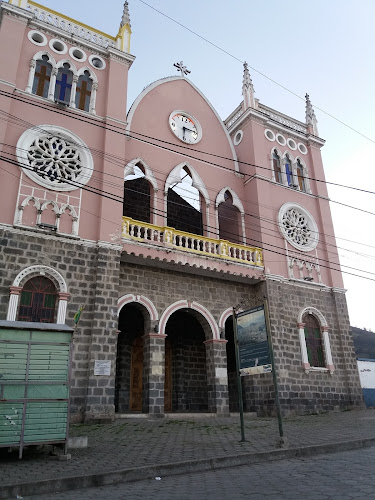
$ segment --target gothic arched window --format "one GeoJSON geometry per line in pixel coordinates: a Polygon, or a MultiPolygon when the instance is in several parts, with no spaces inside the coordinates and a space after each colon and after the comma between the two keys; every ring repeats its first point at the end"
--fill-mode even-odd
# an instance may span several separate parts
{"type": "Polygon", "coordinates": [[[282,184],[281,164],[280,159],[275,149],[273,152],[272,158],[273,166],[275,177],[276,182],[282,184]]]}
{"type": "Polygon", "coordinates": [[[55,316],[57,297],[57,291],[55,286],[51,280],[42,276],[36,276],[26,282],[21,292],[20,303],[18,314],[18,321],[24,321],[50,323],[55,322],[55,316]]]}
{"type": "Polygon", "coordinates": [[[219,233],[219,238],[233,242],[238,244],[242,244],[241,237],[242,230],[241,225],[241,214],[239,210],[233,203],[233,198],[230,192],[227,190],[224,194],[224,202],[220,203],[218,207],[219,233]]]}
{"type": "Polygon", "coordinates": [[[32,88],[32,93],[42,97],[47,98],[49,89],[52,70],[52,66],[49,62],[49,59],[47,55],[43,55],[41,59],[36,61],[34,77],[32,88]]]}
{"type": "Polygon", "coordinates": [[[290,158],[287,154],[285,157],[285,172],[288,186],[292,186],[293,184],[293,176],[292,163],[290,158]]]}
{"type": "Polygon", "coordinates": [[[306,186],[306,184],[304,176],[304,170],[302,165],[299,159],[297,161],[297,175],[298,179],[299,187],[301,191],[305,192],[307,191],[306,186]]]}
{"type": "Polygon", "coordinates": [[[55,100],[63,101],[69,103],[72,89],[73,78],[73,74],[68,63],[64,63],[62,67],[59,68],[56,79],[54,96],[55,100]]]}
{"type": "Polygon", "coordinates": [[[92,91],[92,87],[93,81],[90,75],[89,71],[85,70],[83,74],[79,76],[76,89],[76,95],[75,102],[77,108],[86,111],[90,111],[90,104],[92,91]]]}
{"type": "Polygon", "coordinates": [[[303,318],[305,338],[306,345],[308,358],[308,361],[311,367],[318,367],[323,368],[326,366],[324,356],[324,350],[323,345],[320,325],[316,319],[312,314],[306,314],[303,318]]]}

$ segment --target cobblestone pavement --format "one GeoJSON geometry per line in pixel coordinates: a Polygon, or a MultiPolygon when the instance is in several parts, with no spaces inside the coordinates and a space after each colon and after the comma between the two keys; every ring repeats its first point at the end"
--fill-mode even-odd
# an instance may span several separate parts
{"type": "MultiPolygon", "coordinates": [[[[113,486],[92,488],[57,494],[39,495],[37,500],[124,500],[142,499],[165,500],[177,498],[181,500],[200,499],[204,500],[247,499],[255,500],[272,499],[302,499],[306,500],[325,499],[367,499],[375,497],[375,476],[374,472],[375,448],[368,448],[359,450],[337,453],[324,456],[287,460],[248,466],[228,468],[221,470],[167,477],[160,480],[145,480],[132,483],[124,483],[113,486]]],[[[24,500],[35,500],[36,496],[24,497],[24,500]]]]}
{"type": "MultiPolygon", "coordinates": [[[[278,434],[277,419],[246,419],[246,443],[239,442],[240,436],[239,417],[218,418],[214,417],[194,419],[185,417],[181,419],[173,418],[153,420],[136,418],[117,420],[112,424],[96,425],[78,425],[72,427],[71,435],[88,435],[89,445],[86,449],[72,450],[72,460],[63,462],[44,455],[37,455],[26,452],[22,460],[18,460],[18,453],[8,454],[5,449],[0,449],[0,485],[13,485],[35,481],[103,473],[151,465],[201,459],[262,452],[274,450],[278,434]]],[[[375,438],[375,410],[360,410],[287,418],[284,422],[285,434],[289,441],[289,447],[297,447],[371,438],[375,438]]]]}

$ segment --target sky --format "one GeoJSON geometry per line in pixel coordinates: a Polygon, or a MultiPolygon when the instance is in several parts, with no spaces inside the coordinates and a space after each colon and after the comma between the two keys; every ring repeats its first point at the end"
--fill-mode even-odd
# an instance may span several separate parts
{"type": "MultiPolygon", "coordinates": [[[[367,190],[375,191],[375,143],[373,87],[375,67],[371,58],[375,42],[373,23],[375,16],[375,2],[370,0],[316,0],[309,2],[298,0],[235,0],[228,2],[221,0],[146,0],[149,4],[219,46],[234,57],[223,52],[153,10],[139,0],[129,0],[132,30],[131,53],[137,57],[130,70],[128,100],[129,107],[145,86],[160,78],[177,74],[173,64],[181,59],[191,72],[189,78],[204,94],[224,120],[242,101],[242,60],[248,62],[257,98],[264,104],[299,120],[305,121],[304,94],[309,93],[318,121],[319,136],[327,141],[322,150],[323,162],[327,181],[367,190]]],[[[374,300],[375,282],[375,216],[331,202],[331,208],[342,270],[372,279],[365,279],[343,273],[351,322],[353,326],[375,330],[374,300]]],[[[115,36],[122,16],[123,0],[39,0],[42,4],[60,12],[62,4],[64,14],[115,36]]],[[[375,195],[337,187],[328,186],[330,199],[375,213],[375,195]]]]}

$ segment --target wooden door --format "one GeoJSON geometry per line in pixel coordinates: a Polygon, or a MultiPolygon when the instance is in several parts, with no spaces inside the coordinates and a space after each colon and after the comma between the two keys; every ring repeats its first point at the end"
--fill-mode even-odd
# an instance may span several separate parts
{"type": "Polygon", "coordinates": [[[170,342],[167,337],[165,345],[165,372],[164,395],[164,411],[172,411],[172,347],[170,342]]]}
{"type": "Polygon", "coordinates": [[[143,340],[140,338],[136,338],[133,342],[131,353],[131,365],[130,388],[130,410],[135,411],[142,411],[142,400],[143,378],[143,340]]]}

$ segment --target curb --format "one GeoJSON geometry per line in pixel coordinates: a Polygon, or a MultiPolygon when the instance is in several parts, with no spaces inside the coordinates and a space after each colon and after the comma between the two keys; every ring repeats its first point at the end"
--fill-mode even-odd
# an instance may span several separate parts
{"type": "Polygon", "coordinates": [[[297,448],[291,448],[279,449],[265,452],[216,457],[209,459],[202,459],[146,466],[83,476],[79,475],[57,479],[44,480],[14,485],[0,485],[0,499],[4,500],[21,496],[27,496],[59,492],[85,488],[115,484],[125,482],[131,482],[168,476],[214,470],[235,466],[248,465],[270,461],[303,457],[309,457],[321,454],[347,451],[375,446],[375,438],[365,439],[315,445],[297,448]]]}

